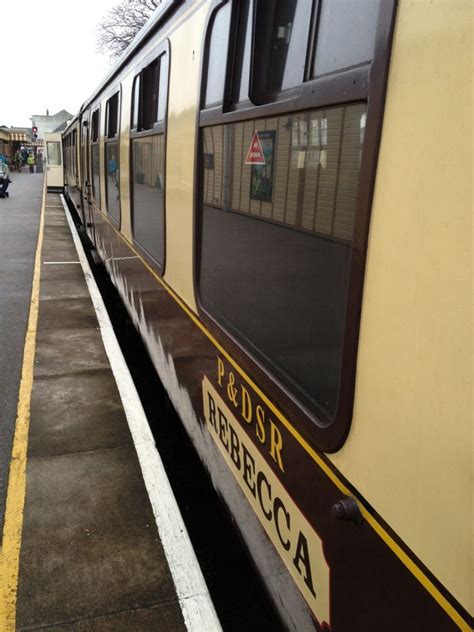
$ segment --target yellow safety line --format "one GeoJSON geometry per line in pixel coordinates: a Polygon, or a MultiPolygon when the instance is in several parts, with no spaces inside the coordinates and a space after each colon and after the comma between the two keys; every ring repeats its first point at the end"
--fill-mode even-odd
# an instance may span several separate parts
{"type": "Polygon", "coordinates": [[[15,429],[9,474],[4,522],[2,545],[0,553],[0,631],[5,632],[14,632],[16,621],[16,608],[20,553],[26,485],[26,468],[31,396],[33,384],[34,363],[39,303],[40,270],[44,225],[46,186],[46,179],[44,182],[41,213],[36,253],[28,324],[25,341],[15,429]]]}
{"type": "MultiPolygon", "coordinates": [[[[101,209],[94,207],[141,261],[152,275],[167,291],[197,326],[219,351],[240,374],[266,404],[269,408],[326,475],[338,488],[345,495],[351,495],[350,491],[334,470],[326,463],[268,398],[254,382],[206,328],[199,318],[161,277],[153,269],[135,248],[133,244],[117,229],[101,209]]],[[[361,512],[366,520],[385,543],[424,587],[448,615],[463,632],[471,632],[471,627],[445,597],[427,576],[391,536],[372,514],[368,512],[362,504],[358,503],[361,512]]]]}

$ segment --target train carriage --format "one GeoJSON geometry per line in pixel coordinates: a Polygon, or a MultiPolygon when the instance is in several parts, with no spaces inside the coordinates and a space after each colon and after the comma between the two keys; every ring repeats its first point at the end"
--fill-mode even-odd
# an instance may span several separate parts
{"type": "Polygon", "coordinates": [[[214,484],[235,521],[285,627],[290,630],[469,630],[472,622],[469,501],[471,396],[470,269],[472,181],[471,112],[472,6],[470,0],[356,0],[195,0],[165,0],[99,88],[88,98],[64,134],[66,189],[142,337],[158,374],[214,484]]]}

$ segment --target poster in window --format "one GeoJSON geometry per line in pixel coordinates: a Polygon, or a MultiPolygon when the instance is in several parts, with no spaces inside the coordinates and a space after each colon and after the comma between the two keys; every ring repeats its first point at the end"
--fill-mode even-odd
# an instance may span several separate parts
{"type": "Polygon", "coordinates": [[[265,160],[265,164],[251,164],[250,198],[257,201],[268,202],[272,202],[274,162],[276,137],[276,130],[260,131],[258,133],[265,160]]]}

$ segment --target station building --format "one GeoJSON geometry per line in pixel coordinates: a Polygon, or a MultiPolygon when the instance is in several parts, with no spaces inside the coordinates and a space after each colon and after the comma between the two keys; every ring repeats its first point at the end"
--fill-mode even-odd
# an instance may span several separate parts
{"type": "Polygon", "coordinates": [[[7,158],[12,159],[17,149],[18,149],[22,146],[27,147],[42,147],[42,142],[33,141],[31,129],[27,127],[14,127],[0,126],[0,153],[4,154],[7,158]]]}
{"type": "Polygon", "coordinates": [[[60,127],[64,128],[67,121],[72,121],[73,115],[64,109],[52,115],[49,114],[48,108],[46,111],[46,115],[33,114],[31,117],[32,127],[38,127],[38,139],[43,139],[45,133],[53,133],[60,127]]]}

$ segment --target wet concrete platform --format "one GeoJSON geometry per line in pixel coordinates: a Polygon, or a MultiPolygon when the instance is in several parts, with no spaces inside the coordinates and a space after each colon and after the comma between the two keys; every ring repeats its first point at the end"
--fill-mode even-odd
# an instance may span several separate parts
{"type": "Polygon", "coordinates": [[[26,477],[26,491],[21,546],[16,616],[16,630],[93,631],[177,631],[186,629],[171,575],[160,540],[135,449],[98,327],[95,314],[59,195],[46,194],[44,241],[42,246],[39,315],[36,343],[26,477]]]}
{"type": "Polygon", "coordinates": [[[31,289],[41,207],[43,183],[43,176],[39,174],[17,173],[11,175],[13,181],[10,187],[10,198],[0,199],[0,534],[2,533],[8,475],[16,413],[25,335],[30,304],[31,289]]]}

